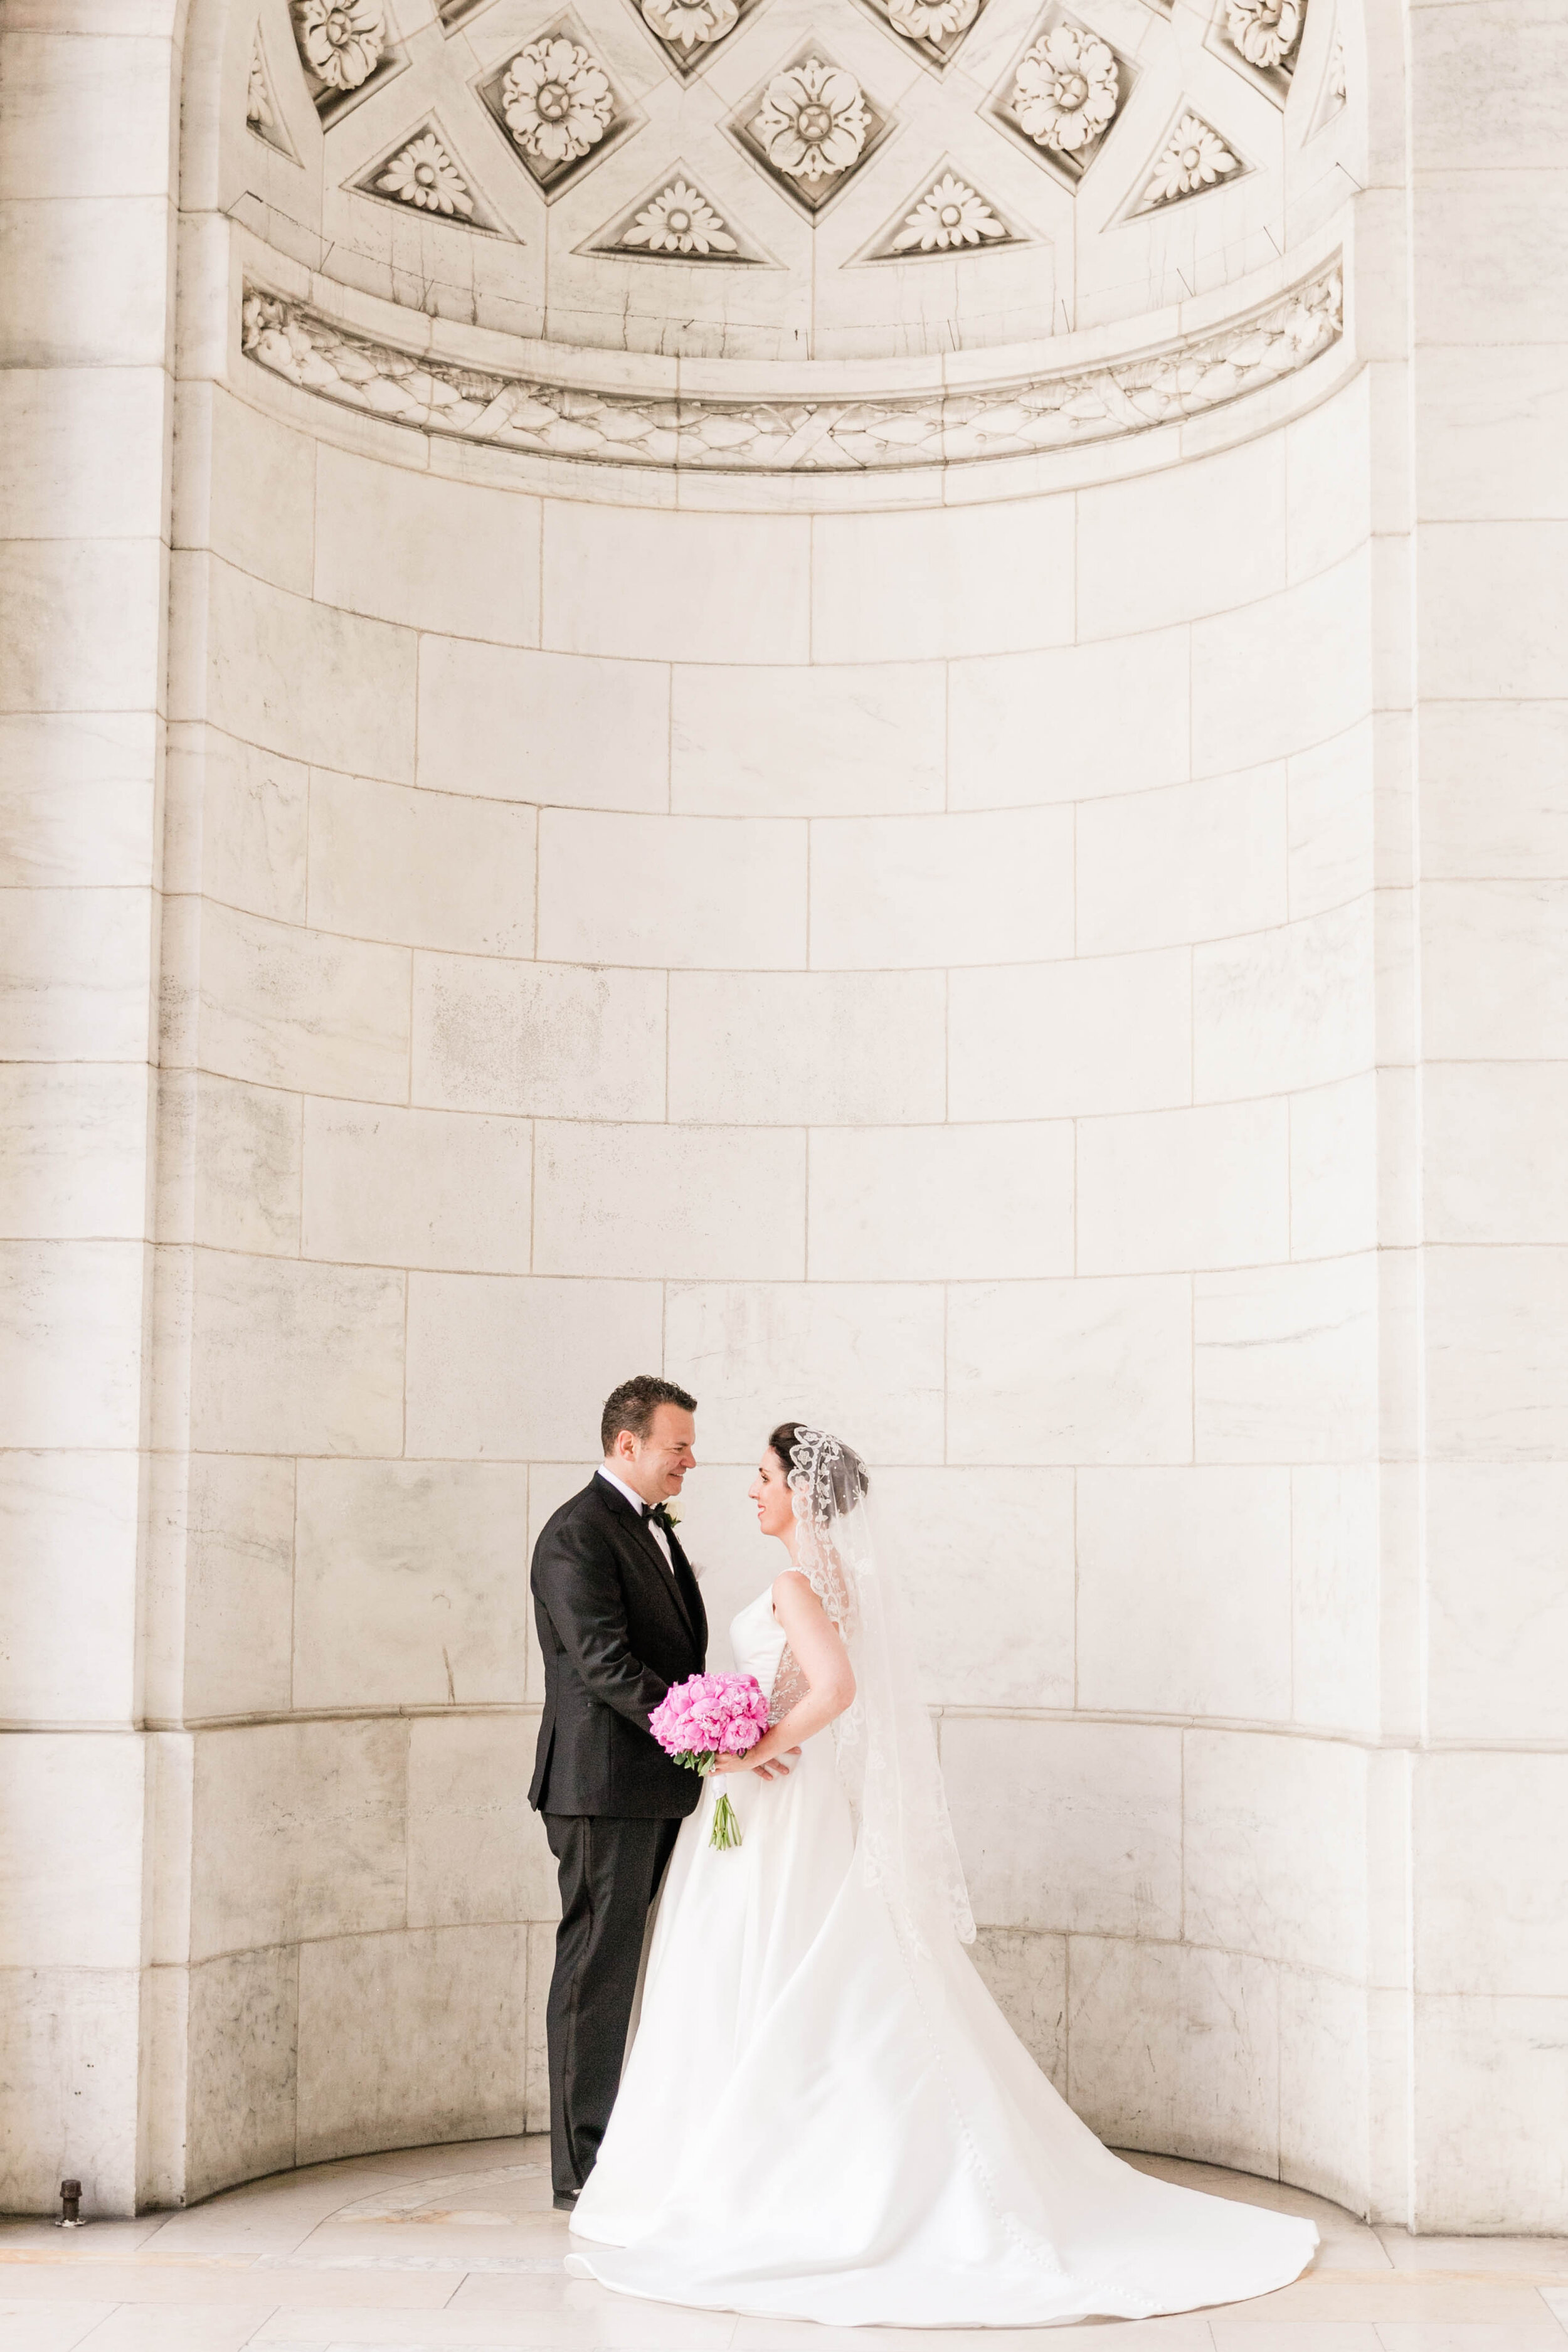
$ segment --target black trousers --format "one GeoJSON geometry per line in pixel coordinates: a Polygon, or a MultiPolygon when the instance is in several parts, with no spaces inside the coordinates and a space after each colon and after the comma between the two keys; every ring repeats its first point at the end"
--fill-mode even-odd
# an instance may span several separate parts
{"type": "Polygon", "coordinates": [[[547,2011],[552,2186],[557,2195],[580,2191],[595,2161],[618,2088],[647,1916],[680,1826],[679,1819],[639,1819],[544,1813],[548,1842],[557,1862],[562,1907],[547,2011]]]}

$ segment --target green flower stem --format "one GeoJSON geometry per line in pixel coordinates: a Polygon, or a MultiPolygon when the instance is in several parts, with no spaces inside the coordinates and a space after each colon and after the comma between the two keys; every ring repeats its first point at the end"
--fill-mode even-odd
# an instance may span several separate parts
{"type": "Polygon", "coordinates": [[[710,1843],[711,1847],[723,1851],[738,1849],[742,1842],[739,1822],[727,1793],[721,1791],[715,1805],[710,1843]]]}

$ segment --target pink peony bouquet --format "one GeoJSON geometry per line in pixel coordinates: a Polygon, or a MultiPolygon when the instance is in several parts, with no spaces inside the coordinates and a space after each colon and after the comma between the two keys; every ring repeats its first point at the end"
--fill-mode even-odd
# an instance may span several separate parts
{"type": "MultiPolygon", "coordinates": [[[[651,1734],[675,1762],[706,1775],[721,1756],[745,1756],[758,1744],[768,1727],[769,1700],[753,1676],[746,1675],[699,1674],[670,1688],[648,1719],[651,1734]]],[[[715,1804],[710,1844],[723,1851],[742,1843],[740,1826],[727,1793],[721,1792],[715,1804]]]]}

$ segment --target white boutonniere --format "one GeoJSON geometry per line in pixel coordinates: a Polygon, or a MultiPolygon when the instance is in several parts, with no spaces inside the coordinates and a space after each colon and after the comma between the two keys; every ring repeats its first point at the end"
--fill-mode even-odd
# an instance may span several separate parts
{"type": "Polygon", "coordinates": [[[680,1523],[682,1515],[667,1503],[659,1507],[664,1520],[671,1529],[678,1528],[680,1523]]]}

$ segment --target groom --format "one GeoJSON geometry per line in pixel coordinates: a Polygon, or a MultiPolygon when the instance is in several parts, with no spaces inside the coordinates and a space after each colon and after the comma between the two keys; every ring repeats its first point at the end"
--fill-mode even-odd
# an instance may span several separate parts
{"type": "Polygon", "coordinates": [[[702,1780],[669,1760],[647,1729],[648,1717],[670,1686],[703,1670],[709,1628],[697,1583],[665,1507],[694,1465],[695,1399],[670,1381],[642,1375],[618,1385],[604,1406],[601,1432],[604,1463],[585,1487],[552,1516],[535,1544],[531,1579],[545,1673],[545,1700],[529,1802],[541,1812],[559,1872],[562,1914],[547,2012],[554,2207],[570,2210],[593,2168],[618,2086],[647,1914],[682,1820],[700,1802],[702,1780]]]}

